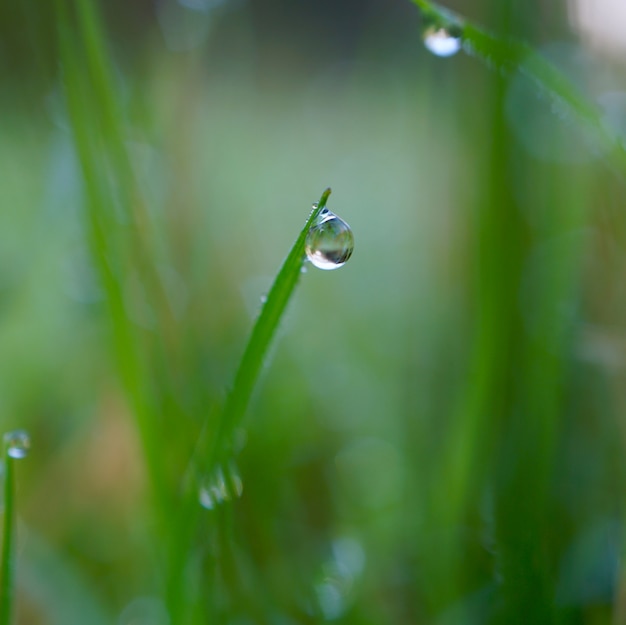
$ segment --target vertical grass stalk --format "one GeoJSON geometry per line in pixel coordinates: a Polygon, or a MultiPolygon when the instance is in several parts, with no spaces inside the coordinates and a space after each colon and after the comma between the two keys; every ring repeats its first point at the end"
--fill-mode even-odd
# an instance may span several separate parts
{"type": "MultiPolygon", "coordinates": [[[[309,230],[325,207],[332,190],[328,187],[322,194],[318,203],[313,205],[313,209],[277,275],[253,329],[222,408],[211,411],[207,417],[187,470],[185,478],[186,498],[179,511],[178,527],[184,527],[185,531],[178,536],[176,555],[177,561],[176,569],[182,571],[191,554],[199,523],[201,507],[198,501],[198,490],[203,480],[212,474],[221,463],[226,487],[231,496],[235,496],[236,490],[228,459],[233,452],[231,444],[232,433],[243,418],[271,343],[282,317],[301,276],[305,253],[305,240],[309,230]]],[[[172,598],[173,613],[184,614],[185,608],[182,602],[184,580],[179,579],[178,594],[172,598]]]]}
{"type": "Polygon", "coordinates": [[[305,240],[308,232],[326,205],[332,189],[328,188],[323,193],[319,202],[315,204],[304,226],[282,266],[268,294],[264,305],[253,329],[235,376],[233,384],[228,394],[214,431],[209,459],[209,466],[213,466],[221,454],[229,452],[227,439],[240,422],[244,415],[268,350],[289,301],[300,278],[305,255],[305,240]]]}
{"type": "Polygon", "coordinates": [[[14,598],[14,574],[15,570],[14,553],[15,514],[14,509],[15,489],[14,466],[15,461],[4,449],[4,500],[3,533],[0,591],[0,625],[10,625],[12,621],[14,598]]]}

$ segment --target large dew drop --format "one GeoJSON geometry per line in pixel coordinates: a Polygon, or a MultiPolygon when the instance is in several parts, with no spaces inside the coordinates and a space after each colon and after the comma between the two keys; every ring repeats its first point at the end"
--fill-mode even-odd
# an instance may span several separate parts
{"type": "Polygon", "coordinates": [[[23,430],[17,430],[5,433],[3,439],[7,455],[12,458],[17,459],[21,459],[26,457],[30,449],[30,438],[28,433],[23,430]]]}
{"type": "Polygon", "coordinates": [[[308,260],[316,267],[325,270],[331,270],[343,266],[351,256],[354,248],[354,238],[350,226],[344,221],[327,209],[323,209],[317,221],[308,231],[305,243],[305,249],[308,260]]]}
{"type": "Polygon", "coordinates": [[[453,27],[448,29],[443,27],[433,25],[424,30],[423,37],[425,47],[431,52],[437,56],[442,57],[448,57],[457,53],[461,48],[462,43],[459,29],[453,27]]]}

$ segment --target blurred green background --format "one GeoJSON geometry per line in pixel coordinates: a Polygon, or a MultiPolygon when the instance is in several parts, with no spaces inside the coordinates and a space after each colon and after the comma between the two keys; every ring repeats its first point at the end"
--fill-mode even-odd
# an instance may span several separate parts
{"type": "MultiPolygon", "coordinates": [[[[0,5],[0,421],[3,431],[25,427],[32,435],[32,452],[18,470],[17,624],[130,625],[355,623],[360,624],[613,624],[626,622],[624,562],[626,287],[624,179],[577,121],[563,115],[523,72],[503,76],[465,54],[436,59],[421,44],[419,11],[408,1],[172,0],[121,2],[19,0],[0,5]],[[195,530],[177,513],[190,457],[207,418],[209,431],[266,293],[311,208],[326,185],[334,188],[328,206],[351,225],[357,242],[352,259],[336,273],[308,268],[288,309],[239,436],[235,462],[243,484],[242,497],[200,513],[195,530]]],[[[626,137],[626,78],[623,42],[601,27],[625,20],[617,3],[468,0],[449,5],[497,33],[526,40],[574,82],[585,100],[598,104],[614,134],[626,137]]]]}

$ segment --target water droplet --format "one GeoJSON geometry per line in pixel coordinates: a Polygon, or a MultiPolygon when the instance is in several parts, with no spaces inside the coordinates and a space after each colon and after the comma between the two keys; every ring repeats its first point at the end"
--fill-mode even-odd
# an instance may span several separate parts
{"type": "Polygon", "coordinates": [[[431,25],[424,30],[423,37],[425,47],[431,52],[437,56],[442,57],[449,57],[460,51],[462,45],[460,28],[456,27],[445,28],[437,25],[431,25]]]}
{"type": "Polygon", "coordinates": [[[5,433],[3,439],[7,455],[12,458],[17,459],[25,458],[28,454],[30,449],[30,436],[25,430],[17,430],[5,433]]]}
{"type": "Polygon", "coordinates": [[[308,231],[305,244],[306,255],[311,263],[318,268],[325,270],[331,270],[343,266],[351,256],[354,248],[354,238],[350,226],[344,221],[329,210],[325,209],[320,213],[317,221],[308,231]]]}
{"type": "Polygon", "coordinates": [[[222,503],[230,500],[234,497],[240,497],[243,491],[243,482],[238,472],[232,463],[225,471],[221,466],[210,476],[201,481],[198,493],[198,499],[201,506],[206,509],[212,509],[222,503]]]}
{"type": "Polygon", "coordinates": [[[354,538],[347,536],[334,540],[332,544],[332,552],[338,569],[343,571],[352,577],[356,577],[363,571],[366,560],[366,555],[360,542],[354,538]]]}

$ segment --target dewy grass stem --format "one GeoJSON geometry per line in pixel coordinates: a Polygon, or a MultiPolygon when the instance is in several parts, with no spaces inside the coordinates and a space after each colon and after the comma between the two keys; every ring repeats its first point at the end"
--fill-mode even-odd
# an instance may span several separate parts
{"type": "Polygon", "coordinates": [[[561,72],[544,57],[524,42],[491,33],[459,15],[429,0],[412,0],[426,20],[434,20],[441,26],[453,26],[462,32],[463,49],[469,54],[482,60],[489,66],[505,76],[518,72],[530,79],[538,94],[546,98],[555,114],[577,123],[584,132],[584,137],[620,177],[626,178],[626,148],[621,140],[607,125],[598,107],[587,100],[582,92],[561,72]]]}
{"type": "Polygon", "coordinates": [[[313,209],[283,264],[273,284],[253,329],[235,376],[232,386],[227,396],[212,437],[212,442],[207,460],[209,467],[213,467],[230,448],[226,443],[229,435],[239,423],[243,417],[268,350],[283,314],[301,275],[305,254],[305,240],[309,230],[325,207],[331,191],[328,187],[322,194],[318,203],[313,205],[313,209]]]}
{"type": "MultiPolygon", "coordinates": [[[[221,463],[226,486],[231,496],[236,496],[236,487],[229,463],[225,462],[232,450],[230,437],[244,415],[270,345],[289,301],[300,278],[305,257],[305,244],[307,233],[325,207],[332,190],[328,187],[322,194],[318,203],[313,205],[313,209],[275,279],[255,324],[222,408],[211,411],[207,417],[201,434],[191,459],[184,479],[186,494],[185,502],[179,511],[179,525],[187,530],[181,534],[174,555],[179,560],[178,565],[182,569],[191,549],[201,508],[197,498],[197,492],[202,480],[211,475],[221,463]]],[[[174,602],[177,612],[179,596],[174,602]]]]}
{"type": "Polygon", "coordinates": [[[10,625],[12,621],[14,592],[14,533],[15,529],[14,506],[15,487],[14,468],[15,460],[7,452],[6,446],[4,452],[4,500],[3,533],[0,590],[0,625],[10,625]]]}

